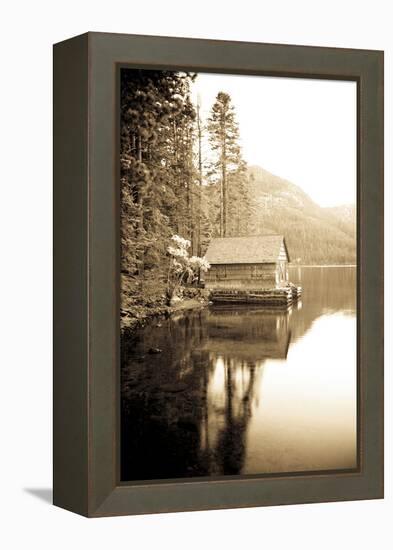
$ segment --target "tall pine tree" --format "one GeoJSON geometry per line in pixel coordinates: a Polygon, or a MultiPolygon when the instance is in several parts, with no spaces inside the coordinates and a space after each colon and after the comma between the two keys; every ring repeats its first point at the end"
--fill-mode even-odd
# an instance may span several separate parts
{"type": "Polygon", "coordinates": [[[211,188],[211,214],[215,235],[223,237],[248,234],[252,207],[246,164],[242,157],[239,142],[239,129],[231,99],[227,93],[219,92],[211,111],[208,121],[209,140],[213,158],[210,163],[209,177],[211,188]]]}

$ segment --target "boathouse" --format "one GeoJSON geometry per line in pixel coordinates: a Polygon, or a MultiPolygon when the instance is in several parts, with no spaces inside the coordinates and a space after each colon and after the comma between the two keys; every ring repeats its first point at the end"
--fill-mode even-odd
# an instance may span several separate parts
{"type": "Polygon", "coordinates": [[[207,288],[216,289],[257,289],[261,290],[282,288],[288,286],[288,264],[290,260],[284,237],[280,235],[268,235],[264,236],[238,237],[213,238],[206,253],[206,257],[212,268],[205,274],[205,284],[207,288]]]}

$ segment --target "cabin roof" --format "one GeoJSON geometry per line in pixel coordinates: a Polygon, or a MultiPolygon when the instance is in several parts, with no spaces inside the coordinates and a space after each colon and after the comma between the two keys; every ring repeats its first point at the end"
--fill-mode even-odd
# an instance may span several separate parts
{"type": "Polygon", "coordinates": [[[284,237],[281,235],[266,235],[268,236],[236,237],[213,238],[210,243],[206,254],[206,258],[210,264],[250,264],[275,263],[279,257],[281,248],[283,244],[287,257],[288,263],[290,260],[284,237]]]}

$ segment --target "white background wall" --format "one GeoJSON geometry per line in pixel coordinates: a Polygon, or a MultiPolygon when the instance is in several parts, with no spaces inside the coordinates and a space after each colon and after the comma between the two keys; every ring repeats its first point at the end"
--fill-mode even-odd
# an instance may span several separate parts
{"type": "Polygon", "coordinates": [[[392,293],[387,285],[386,388],[387,392],[386,453],[386,499],[382,501],[355,502],[88,520],[51,506],[47,502],[51,477],[51,44],[87,30],[331,46],[384,49],[386,53],[386,281],[392,278],[391,232],[392,200],[391,182],[392,140],[392,41],[390,0],[336,0],[308,2],[304,0],[187,2],[178,0],[136,2],[132,1],[71,0],[54,2],[14,0],[3,4],[1,12],[0,160],[0,251],[1,255],[0,286],[1,359],[0,414],[1,465],[0,472],[0,544],[4,549],[23,548],[143,548],[199,549],[204,548],[288,548],[292,549],[392,548],[392,531],[391,372],[392,293]]]}

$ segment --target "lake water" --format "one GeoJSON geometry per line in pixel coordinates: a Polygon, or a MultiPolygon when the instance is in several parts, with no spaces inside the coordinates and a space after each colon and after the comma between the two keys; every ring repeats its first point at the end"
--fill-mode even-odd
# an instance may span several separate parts
{"type": "Polygon", "coordinates": [[[356,408],[356,267],[292,267],[289,280],[303,287],[303,298],[289,312],[269,311],[260,307],[232,306],[215,306],[154,321],[140,331],[122,348],[121,477],[123,481],[211,476],[350,469],[357,467],[356,408]]]}

